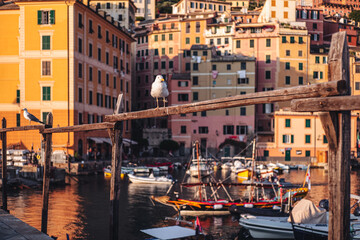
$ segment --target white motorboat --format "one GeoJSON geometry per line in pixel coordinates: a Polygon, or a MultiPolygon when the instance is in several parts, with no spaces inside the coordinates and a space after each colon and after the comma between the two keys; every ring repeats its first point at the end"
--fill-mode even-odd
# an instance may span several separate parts
{"type": "Polygon", "coordinates": [[[208,176],[213,172],[211,168],[211,167],[206,160],[207,159],[193,159],[190,166],[188,171],[187,172],[190,176],[195,177],[199,177],[199,173],[200,175],[200,177],[204,177],[208,176]]]}
{"type": "Polygon", "coordinates": [[[132,174],[128,174],[128,179],[129,177],[130,182],[134,183],[138,183],[155,184],[170,184],[174,181],[173,180],[172,178],[163,176],[155,177],[151,174],[147,177],[137,176],[132,174]]]}
{"type": "Polygon", "coordinates": [[[277,166],[283,170],[288,170],[291,168],[289,166],[281,163],[276,163],[277,166]]]}
{"type": "Polygon", "coordinates": [[[289,217],[274,217],[254,216],[248,214],[242,215],[239,221],[241,226],[249,230],[251,236],[256,239],[260,238],[261,239],[293,239],[294,237],[291,223],[287,221],[289,217]]]}

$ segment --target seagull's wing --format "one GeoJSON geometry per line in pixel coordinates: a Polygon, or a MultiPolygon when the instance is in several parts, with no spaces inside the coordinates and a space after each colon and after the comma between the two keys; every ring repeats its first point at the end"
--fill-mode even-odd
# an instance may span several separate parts
{"type": "Polygon", "coordinates": [[[27,116],[29,120],[40,123],[45,124],[45,123],[41,121],[33,115],[32,114],[27,112],[27,116]]]}

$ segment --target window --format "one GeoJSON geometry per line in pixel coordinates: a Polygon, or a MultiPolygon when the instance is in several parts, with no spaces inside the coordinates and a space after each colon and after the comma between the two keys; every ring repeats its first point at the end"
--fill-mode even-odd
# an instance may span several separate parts
{"type": "Polygon", "coordinates": [[[189,99],[189,98],[188,94],[178,94],[178,101],[182,101],[180,102],[184,101],[188,101],[189,99]]]}
{"type": "Polygon", "coordinates": [[[93,57],[93,47],[92,43],[89,43],[89,47],[88,52],[90,58],[93,57]]]}
{"type": "Polygon", "coordinates": [[[236,48],[241,48],[241,41],[240,40],[236,40],[236,48]]]}
{"type": "Polygon", "coordinates": [[[190,44],[190,38],[187,37],[185,40],[186,40],[186,44],[190,44]]]}
{"type": "Polygon", "coordinates": [[[194,71],[198,71],[198,63],[193,63],[193,69],[194,71]]]}
{"type": "Polygon", "coordinates": [[[290,85],[291,80],[290,76],[285,76],[285,85],[290,85]]]}
{"type": "Polygon", "coordinates": [[[200,37],[196,37],[195,40],[196,44],[199,44],[200,42],[200,37]]]}
{"type": "Polygon", "coordinates": [[[266,47],[271,47],[271,39],[266,39],[266,47]]]}
{"type": "Polygon", "coordinates": [[[248,132],[248,126],[244,125],[242,125],[238,126],[240,125],[236,126],[236,134],[239,135],[246,135],[248,132]]]}
{"type": "Polygon", "coordinates": [[[82,93],[82,88],[78,88],[78,102],[81,103],[83,102],[83,93],[82,95],[83,91],[82,93]]]}
{"type": "Polygon", "coordinates": [[[165,55],[165,48],[162,48],[162,55],[165,55]]]}
{"type": "Polygon", "coordinates": [[[101,39],[102,38],[101,31],[101,27],[102,26],[98,25],[98,38],[101,39]]]}
{"type": "Polygon", "coordinates": [[[101,61],[101,48],[98,48],[98,61],[101,61]]]}
{"type": "Polygon", "coordinates": [[[291,119],[285,119],[285,127],[290,128],[291,126],[291,119]]]}
{"type": "Polygon", "coordinates": [[[157,42],[158,40],[158,35],[154,35],[154,41],[157,42]]]}
{"type": "Polygon", "coordinates": [[[241,70],[246,70],[246,62],[241,62],[241,70]]]}
{"type": "Polygon", "coordinates": [[[284,1],[284,7],[288,7],[288,1],[284,1]]]}
{"type": "Polygon", "coordinates": [[[157,56],[159,55],[158,50],[159,49],[154,49],[154,55],[157,56]]]}
{"type": "Polygon", "coordinates": [[[173,40],[173,34],[169,34],[169,39],[170,41],[173,40]]]}
{"type": "Polygon", "coordinates": [[[83,72],[83,68],[82,63],[78,63],[78,77],[81,78],[82,78],[83,72]]]}
{"type": "Polygon", "coordinates": [[[265,71],[265,79],[271,79],[271,71],[265,71]]]}
{"type": "Polygon", "coordinates": [[[290,39],[290,43],[295,43],[295,37],[291,36],[290,39]]]}
{"type": "Polygon", "coordinates": [[[303,70],[303,63],[299,63],[299,69],[300,71],[303,70]]]}
{"type": "Polygon", "coordinates": [[[42,61],[42,76],[51,76],[51,61],[42,61]]]}
{"type": "Polygon", "coordinates": [[[286,50],[286,56],[290,56],[290,50],[286,50]]]}
{"type": "Polygon", "coordinates": [[[98,82],[100,85],[102,80],[100,79],[102,78],[101,74],[101,70],[98,70],[98,82]]]}
{"type": "Polygon", "coordinates": [[[16,126],[19,127],[20,125],[21,119],[20,121],[21,117],[20,119],[20,115],[18,112],[16,115],[16,126]]]}
{"type": "Polygon", "coordinates": [[[158,62],[154,62],[154,69],[158,69],[158,62]]]}
{"type": "Polygon", "coordinates": [[[82,48],[83,43],[82,45],[82,39],[80,38],[78,38],[78,52],[81,53],[82,53],[82,50],[83,46],[82,48]]]}
{"type": "Polygon", "coordinates": [[[208,54],[208,52],[207,51],[203,51],[203,56],[207,56],[208,54]]]}
{"type": "Polygon", "coordinates": [[[263,156],[265,157],[269,157],[269,150],[264,150],[264,152],[263,156]]]}
{"type": "Polygon", "coordinates": [[[49,50],[51,49],[50,42],[51,39],[50,36],[44,35],[46,36],[42,36],[42,50],[49,50]]]}
{"type": "Polygon", "coordinates": [[[231,70],[231,64],[227,64],[227,70],[231,70]]]}
{"type": "Polygon", "coordinates": [[[246,107],[240,107],[240,116],[246,116],[246,107]]]}
{"type": "Polygon", "coordinates": [[[355,90],[360,90],[360,82],[355,82],[355,90]]]}
{"type": "Polygon", "coordinates": [[[106,56],[105,61],[105,62],[108,66],[109,64],[109,52],[106,52],[105,58],[106,56]]]}
{"type": "Polygon", "coordinates": [[[285,64],[285,68],[286,70],[290,70],[290,62],[286,62],[285,64]]]}
{"type": "Polygon", "coordinates": [[[181,134],[186,134],[186,126],[181,126],[181,134]]]}
{"type": "Polygon", "coordinates": [[[284,19],[287,19],[288,17],[288,12],[284,11],[283,13],[284,19]]]}
{"type": "Polygon", "coordinates": [[[92,105],[93,103],[93,93],[90,89],[89,94],[89,104],[92,105]]]}
{"type": "Polygon", "coordinates": [[[79,125],[83,124],[83,115],[84,114],[80,113],[77,115],[79,116],[78,123],[79,125]]]}
{"type": "Polygon", "coordinates": [[[197,101],[198,99],[198,92],[193,92],[193,101],[197,101]]]}
{"type": "Polygon", "coordinates": [[[185,69],[186,71],[190,71],[190,67],[191,67],[190,63],[186,63],[185,65],[185,69]]]}
{"type": "Polygon", "coordinates": [[[281,142],[286,143],[294,143],[294,135],[282,135],[283,139],[283,141],[281,142]]]}
{"type": "Polygon", "coordinates": [[[202,111],[201,113],[201,117],[206,117],[207,116],[207,112],[206,111],[202,111]]]}
{"type": "Polygon", "coordinates": [[[20,90],[16,90],[16,103],[20,103],[20,90]]]}
{"type": "Polygon", "coordinates": [[[45,122],[46,122],[47,117],[49,113],[50,112],[43,112],[42,115],[42,121],[45,122]]]}
{"type": "Polygon", "coordinates": [[[50,10],[45,11],[41,10],[38,10],[37,15],[38,13],[38,25],[51,24],[55,24],[55,10],[50,10]]]}
{"type": "Polygon", "coordinates": [[[78,27],[81,28],[83,27],[83,21],[82,14],[79,13],[78,16],[78,27]]]}
{"type": "Polygon", "coordinates": [[[301,44],[303,43],[303,37],[299,37],[298,40],[300,45],[301,44]]]}
{"type": "Polygon", "coordinates": [[[326,135],[323,135],[323,142],[324,144],[328,143],[328,141],[326,135]]]}
{"type": "Polygon", "coordinates": [[[271,62],[271,55],[266,55],[266,64],[270,64],[271,62]]]}
{"type": "Polygon", "coordinates": [[[317,56],[315,58],[315,63],[318,64],[320,63],[320,58],[321,57],[317,56]]]}
{"type": "Polygon", "coordinates": [[[287,42],[286,37],[287,36],[282,36],[282,43],[286,43],[287,42]]]}
{"type": "Polygon", "coordinates": [[[305,119],[305,126],[306,128],[310,128],[311,126],[311,120],[309,119],[305,119]]]}
{"type": "Polygon", "coordinates": [[[163,34],[161,35],[162,41],[164,41],[166,40],[165,34],[163,34]]]}
{"type": "Polygon", "coordinates": [[[311,135],[305,135],[305,143],[311,143],[311,135]]]}
{"type": "Polygon", "coordinates": [[[198,133],[201,134],[208,134],[208,127],[204,126],[198,128],[198,133]]]}
{"type": "Polygon", "coordinates": [[[198,77],[197,76],[193,76],[192,81],[193,81],[192,83],[193,87],[194,85],[198,85],[198,77]]]}
{"type": "Polygon", "coordinates": [[[271,0],[271,6],[274,7],[276,6],[276,0],[271,0]]]}
{"type": "Polygon", "coordinates": [[[224,125],[223,128],[223,134],[226,135],[234,135],[234,126],[232,125],[224,125]]]}
{"type": "Polygon", "coordinates": [[[169,61],[169,68],[173,68],[173,61],[169,61]]]}
{"type": "Polygon", "coordinates": [[[305,156],[308,157],[310,157],[310,153],[312,153],[308,150],[305,151],[305,156]]]}
{"type": "Polygon", "coordinates": [[[106,85],[108,88],[109,84],[109,75],[110,74],[106,73],[106,85]]]}
{"type": "Polygon", "coordinates": [[[313,79],[318,79],[319,77],[319,72],[315,71],[313,73],[313,79]]]}
{"type": "Polygon", "coordinates": [[[161,69],[166,69],[166,63],[167,62],[163,61],[161,63],[161,69]]]}
{"type": "Polygon", "coordinates": [[[45,101],[50,101],[51,99],[51,87],[45,86],[47,87],[42,87],[42,100],[45,101]]]}
{"type": "Polygon", "coordinates": [[[313,23],[313,29],[316,30],[317,28],[317,23],[313,23]]]}
{"type": "Polygon", "coordinates": [[[303,77],[301,76],[299,76],[298,80],[298,84],[301,85],[303,85],[303,77]]]}
{"type": "Polygon", "coordinates": [[[254,40],[252,38],[250,41],[250,48],[254,48],[254,40]]]}
{"type": "Polygon", "coordinates": [[[271,11],[271,16],[272,18],[276,18],[276,11],[271,11]]]}
{"type": "Polygon", "coordinates": [[[323,64],[326,64],[327,62],[327,57],[324,56],[323,59],[323,64]]]}
{"type": "Polygon", "coordinates": [[[302,57],[303,54],[301,53],[303,53],[302,50],[299,50],[298,52],[298,56],[301,57],[302,57]]]}
{"type": "Polygon", "coordinates": [[[249,79],[247,78],[238,78],[238,84],[248,84],[249,83],[249,79]]]}

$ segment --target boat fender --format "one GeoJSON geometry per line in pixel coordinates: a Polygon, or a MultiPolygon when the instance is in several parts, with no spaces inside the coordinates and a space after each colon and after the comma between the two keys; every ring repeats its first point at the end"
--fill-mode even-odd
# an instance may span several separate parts
{"type": "Polygon", "coordinates": [[[276,205],[274,205],[273,208],[273,210],[281,210],[281,207],[276,205]]]}
{"type": "Polygon", "coordinates": [[[222,209],[223,207],[223,205],[219,204],[215,204],[213,208],[216,209],[222,209]]]}
{"type": "Polygon", "coordinates": [[[247,208],[253,208],[255,206],[252,204],[244,204],[244,207],[247,208]]]}

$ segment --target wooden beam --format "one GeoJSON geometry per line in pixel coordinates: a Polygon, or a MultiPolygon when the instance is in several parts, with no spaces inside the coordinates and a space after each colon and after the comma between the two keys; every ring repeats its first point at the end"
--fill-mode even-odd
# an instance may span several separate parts
{"type": "MultiPolygon", "coordinates": [[[[112,142],[112,161],[110,193],[110,222],[109,226],[110,233],[109,235],[111,240],[115,240],[119,239],[119,218],[120,190],[120,182],[121,172],[123,144],[122,145],[123,122],[119,121],[115,123],[114,129],[108,129],[109,136],[112,142]]],[[[123,103],[123,96],[121,93],[118,98],[114,114],[118,114],[122,111],[123,103]]]]}
{"type": "MultiPolygon", "coordinates": [[[[7,205],[7,136],[6,132],[2,132],[1,134],[2,144],[2,209],[8,212],[7,205]]],[[[5,129],[6,129],[6,120],[4,117],[2,120],[2,128],[5,129]]]]}
{"type": "Polygon", "coordinates": [[[28,125],[30,126],[26,126],[16,127],[6,128],[0,129],[0,133],[3,132],[22,131],[35,130],[40,130],[40,133],[44,128],[45,130],[45,126],[43,125],[28,125]]]}
{"type": "Polygon", "coordinates": [[[105,122],[112,122],[136,119],[160,117],[165,116],[212,110],[227,108],[250,105],[292,100],[293,99],[316,97],[321,97],[338,95],[342,93],[346,90],[346,86],[345,82],[340,80],[340,81],[322,83],[310,85],[293,87],[291,88],[286,88],[278,90],[252,93],[244,95],[240,95],[216,99],[181,105],[166,107],[135,112],[124,113],[113,115],[105,115],[105,122]]]}
{"type": "Polygon", "coordinates": [[[104,130],[109,129],[114,127],[115,123],[103,122],[104,123],[99,123],[87,124],[71,126],[63,127],[51,128],[47,128],[42,131],[43,134],[52,133],[57,133],[72,132],[87,131],[104,130]]]}
{"type": "Polygon", "coordinates": [[[338,140],[336,130],[334,124],[336,121],[337,123],[337,119],[333,119],[334,116],[331,116],[329,112],[319,113],[320,120],[329,144],[329,148],[333,149],[337,149],[338,145],[338,140]]]}
{"type": "Polygon", "coordinates": [[[360,95],[352,96],[340,96],[334,97],[316,98],[300,99],[291,101],[291,110],[298,112],[307,112],[336,111],[341,111],[360,110],[360,95]]]}
{"type": "MultiPolygon", "coordinates": [[[[337,147],[331,146],[329,148],[329,159],[328,157],[329,171],[328,187],[329,193],[329,217],[328,226],[329,230],[328,235],[328,239],[335,240],[345,240],[350,239],[350,153],[351,149],[350,144],[351,143],[350,132],[351,120],[350,111],[343,111],[341,112],[330,112],[331,117],[331,121],[334,127],[334,131],[336,134],[336,139],[332,139],[337,142],[337,147]]],[[[332,35],[332,39],[329,54],[329,80],[333,81],[337,79],[345,79],[347,86],[350,85],[349,66],[349,55],[346,32],[339,32],[332,35]]],[[[350,95],[350,88],[348,86],[347,90],[343,95],[350,95]]],[[[328,136],[335,135],[333,133],[328,136]]]]}
{"type": "MultiPolygon", "coordinates": [[[[44,166],[43,183],[42,204],[42,210],[41,227],[41,231],[46,234],[47,234],[48,211],[49,192],[50,182],[50,167],[51,163],[52,143],[52,133],[47,133],[42,135],[45,142],[45,150],[44,163],[43,168],[44,166]]],[[[51,127],[53,123],[53,118],[52,113],[47,114],[46,126],[51,127]]]]}

